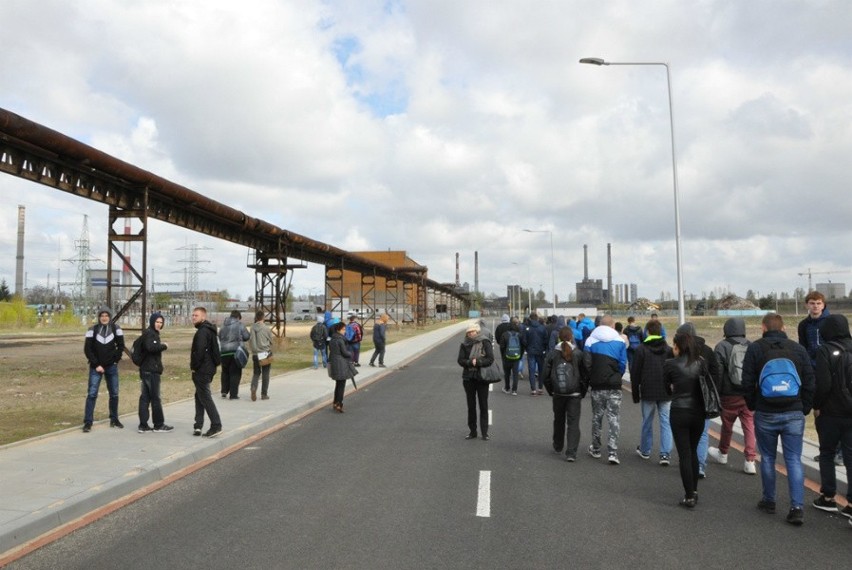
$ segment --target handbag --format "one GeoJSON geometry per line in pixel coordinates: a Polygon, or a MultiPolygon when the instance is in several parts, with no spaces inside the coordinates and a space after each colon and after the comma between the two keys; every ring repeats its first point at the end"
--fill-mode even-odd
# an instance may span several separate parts
{"type": "MultiPolygon", "coordinates": [[[[479,381],[486,383],[496,383],[504,380],[504,377],[500,361],[500,359],[495,356],[491,365],[487,367],[476,369],[476,374],[479,381]]],[[[481,358],[484,354],[480,344],[476,344],[471,352],[471,358],[474,358],[474,350],[476,350],[477,358],[481,358]]],[[[496,355],[496,351],[492,353],[496,355]]]]}
{"type": "Polygon", "coordinates": [[[699,376],[699,382],[704,404],[705,417],[709,419],[715,418],[721,416],[721,407],[720,398],[716,387],[709,375],[706,366],[702,365],[701,372],[699,376]]]}
{"type": "Polygon", "coordinates": [[[273,360],[272,352],[268,351],[262,352],[257,353],[258,361],[259,366],[266,366],[271,364],[273,360]]]}
{"type": "Polygon", "coordinates": [[[234,353],[234,360],[236,361],[240,368],[244,368],[249,360],[248,354],[243,346],[239,346],[234,353]]]}

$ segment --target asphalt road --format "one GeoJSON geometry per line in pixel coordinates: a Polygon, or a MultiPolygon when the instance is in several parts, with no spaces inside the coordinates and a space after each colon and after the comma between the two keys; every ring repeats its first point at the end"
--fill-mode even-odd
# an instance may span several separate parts
{"type": "MultiPolygon", "coordinates": [[[[677,507],[681,492],[676,460],[668,469],[635,456],[641,413],[626,395],[622,411],[621,466],[612,466],[583,454],[571,465],[550,451],[551,414],[549,397],[530,397],[527,383],[514,398],[495,391],[489,398],[493,416],[492,441],[466,440],[466,413],[455,340],[444,344],[414,363],[347,398],[343,416],[325,409],[79,530],[11,564],[8,568],[118,569],[197,568],[575,568],[847,568],[852,557],[852,532],[846,519],[806,508],[806,525],[798,528],[785,524],[786,479],[779,475],[779,513],[771,517],[754,508],[760,496],[760,478],[740,473],[742,457],[734,452],[728,466],[711,465],[699,488],[701,500],[694,512],[677,507]],[[481,472],[490,472],[490,493],[480,493],[481,472]],[[490,516],[480,515],[487,502],[490,516]]],[[[581,450],[589,444],[590,412],[587,398],[583,409],[581,450]]]]}

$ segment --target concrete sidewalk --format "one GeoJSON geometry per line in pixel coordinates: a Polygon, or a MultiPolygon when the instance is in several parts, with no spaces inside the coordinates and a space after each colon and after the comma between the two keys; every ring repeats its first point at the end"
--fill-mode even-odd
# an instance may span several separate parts
{"type": "MultiPolygon", "coordinates": [[[[0,448],[0,559],[10,550],[140,489],[162,481],[183,469],[212,458],[254,436],[298,418],[308,412],[331,403],[334,384],[323,369],[308,368],[270,378],[270,400],[251,402],[245,373],[241,398],[233,401],[215,398],[224,426],[223,434],[213,439],[193,437],[194,399],[169,404],[165,409],[166,421],[176,429],[170,433],[137,433],[138,418],[135,413],[121,417],[126,429],[110,429],[107,422],[97,422],[89,434],[82,433],[80,426],[53,434],[0,448]]],[[[362,365],[356,378],[359,388],[374,382],[393,370],[414,360],[433,347],[454,336],[461,340],[467,320],[388,345],[385,368],[367,366],[371,353],[362,353],[362,365]]],[[[125,393],[124,397],[135,397],[139,395],[125,393]]],[[[347,393],[353,390],[350,382],[347,393]]]]}

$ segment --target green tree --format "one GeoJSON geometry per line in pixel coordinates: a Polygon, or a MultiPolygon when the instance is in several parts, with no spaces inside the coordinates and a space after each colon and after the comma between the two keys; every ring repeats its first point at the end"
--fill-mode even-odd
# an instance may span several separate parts
{"type": "Polygon", "coordinates": [[[0,301],[7,301],[11,300],[12,295],[5,279],[0,282],[0,301]]]}

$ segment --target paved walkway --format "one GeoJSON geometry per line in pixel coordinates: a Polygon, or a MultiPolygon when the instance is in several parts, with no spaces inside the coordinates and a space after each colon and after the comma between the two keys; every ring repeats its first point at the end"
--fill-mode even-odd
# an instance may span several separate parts
{"type": "MultiPolygon", "coordinates": [[[[139,420],[135,413],[123,416],[124,430],[110,429],[107,422],[97,422],[90,434],[83,434],[79,427],[0,448],[0,564],[9,551],[146,487],[165,482],[180,471],[215,459],[226,451],[331,403],[333,387],[324,370],[308,368],[273,377],[270,382],[270,400],[251,402],[245,381],[241,399],[236,401],[215,399],[225,426],[223,435],[212,439],[191,436],[195,402],[191,399],[166,405],[166,421],[176,429],[168,434],[138,434],[135,428],[139,420]]],[[[369,353],[361,355],[364,362],[356,379],[360,388],[414,360],[435,346],[454,336],[461,338],[468,321],[464,321],[388,345],[387,369],[367,367],[369,353]]],[[[803,455],[807,478],[819,482],[818,466],[811,459],[819,452],[813,443],[806,440],[803,455]]],[[[839,482],[847,483],[840,467],[837,473],[839,482]]],[[[715,419],[712,430],[719,431],[720,423],[715,419]]],[[[734,439],[743,441],[739,432],[734,439]]]]}
{"type": "MultiPolygon", "coordinates": [[[[96,422],[91,433],[85,434],[78,427],[0,448],[0,559],[8,551],[145,487],[163,481],[181,470],[212,458],[252,437],[297,419],[307,413],[331,403],[334,384],[323,369],[309,368],[272,377],[270,381],[270,400],[251,402],[245,376],[239,401],[215,399],[224,425],[223,435],[212,439],[192,436],[194,399],[169,404],[165,409],[166,422],[175,427],[172,433],[137,433],[138,417],[135,413],[121,417],[126,429],[110,429],[107,422],[96,422]]],[[[452,336],[462,337],[467,320],[387,345],[386,368],[367,366],[371,352],[362,353],[362,365],[356,378],[359,388],[376,381],[394,369],[403,366],[452,336]]]]}

